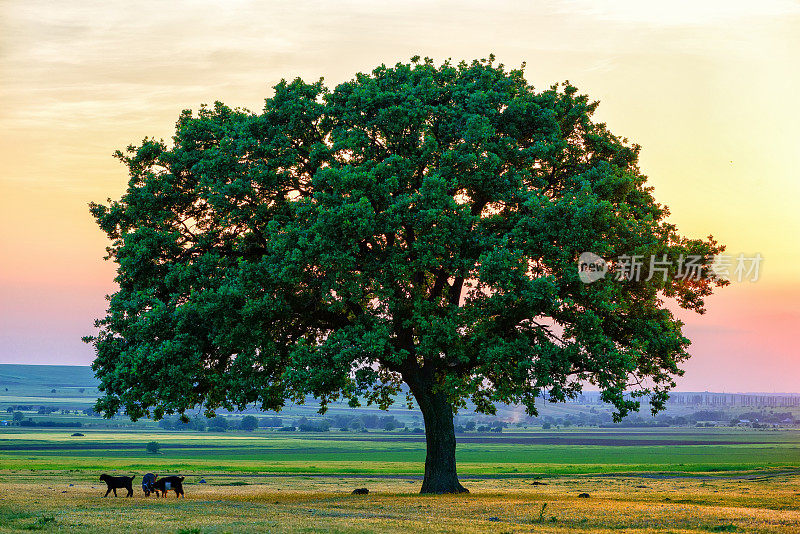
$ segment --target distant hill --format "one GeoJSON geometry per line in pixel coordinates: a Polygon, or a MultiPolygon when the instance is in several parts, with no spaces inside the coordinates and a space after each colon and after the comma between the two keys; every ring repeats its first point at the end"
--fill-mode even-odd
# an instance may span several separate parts
{"type": "Polygon", "coordinates": [[[89,366],[49,365],[34,365],[0,364],[0,385],[14,385],[43,386],[52,387],[97,387],[98,382],[89,366]]]}

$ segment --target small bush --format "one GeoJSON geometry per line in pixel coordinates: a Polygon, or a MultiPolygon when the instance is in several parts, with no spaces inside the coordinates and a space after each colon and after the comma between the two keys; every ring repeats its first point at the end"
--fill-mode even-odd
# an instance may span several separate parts
{"type": "Polygon", "coordinates": [[[158,454],[160,450],[161,447],[159,443],[155,441],[150,441],[152,442],[147,443],[146,448],[147,452],[153,454],[158,454]]]}

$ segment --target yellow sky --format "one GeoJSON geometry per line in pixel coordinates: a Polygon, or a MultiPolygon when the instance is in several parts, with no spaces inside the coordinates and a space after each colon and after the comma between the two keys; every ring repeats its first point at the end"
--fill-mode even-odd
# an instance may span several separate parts
{"type": "Polygon", "coordinates": [[[789,381],[748,380],[747,355],[741,355],[727,377],[712,379],[708,366],[744,346],[724,346],[733,337],[720,333],[719,324],[740,334],[758,323],[751,336],[779,340],[764,361],[779,367],[797,355],[785,328],[800,323],[795,297],[800,296],[797,201],[800,195],[798,135],[800,80],[800,3],[793,1],[617,1],[600,8],[593,1],[560,2],[244,2],[0,1],[0,361],[88,363],[92,353],[77,340],[104,309],[103,293],[112,290],[113,267],[100,261],[106,242],[87,214],[86,202],[121,195],[126,172],[109,154],[146,136],[169,137],[179,110],[216,100],[257,110],[280,77],[324,78],[332,85],[379,64],[406,60],[414,54],[459,60],[494,55],[509,66],[527,62],[527,79],[540,88],[567,79],[601,103],[597,116],[615,132],[642,145],[641,166],[682,232],[693,237],[712,233],[733,251],[764,255],[762,280],[726,289],[718,309],[688,327],[699,331],[694,377],[684,385],[697,390],[705,383],[720,389],[795,389],[789,381]],[[765,320],[770,312],[789,320],[765,320]],[[731,309],[741,309],[744,315],[728,316],[731,309]]]}

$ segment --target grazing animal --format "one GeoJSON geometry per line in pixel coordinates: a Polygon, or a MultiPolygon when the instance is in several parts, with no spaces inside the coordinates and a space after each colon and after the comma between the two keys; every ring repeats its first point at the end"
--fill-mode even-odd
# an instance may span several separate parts
{"type": "Polygon", "coordinates": [[[351,494],[356,495],[365,495],[369,493],[369,490],[366,488],[355,488],[351,493],[351,494]]]}
{"type": "Polygon", "coordinates": [[[156,481],[157,477],[154,473],[147,473],[142,480],[142,489],[146,497],[149,497],[150,493],[155,492],[156,496],[159,497],[159,491],[154,488],[153,486],[156,481]]]}
{"type": "Polygon", "coordinates": [[[176,498],[181,497],[185,497],[184,492],[182,487],[182,483],[185,477],[173,476],[167,476],[156,480],[153,485],[154,490],[160,491],[163,497],[167,497],[167,491],[174,490],[176,494],[176,498]]]}
{"type": "Polygon", "coordinates": [[[104,497],[107,497],[112,490],[117,497],[117,489],[126,489],[127,493],[126,497],[130,497],[133,495],[132,482],[136,475],[129,477],[123,476],[113,477],[107,474],[102,474],[99,479],[106,483],[108,487],[107,491],[104,497]]]}

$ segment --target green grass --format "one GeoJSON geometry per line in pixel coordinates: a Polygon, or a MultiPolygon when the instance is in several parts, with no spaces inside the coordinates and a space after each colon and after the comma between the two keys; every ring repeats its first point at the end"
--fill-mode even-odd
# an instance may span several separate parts
{"type": "MultiPolygon", "coordinates": [[[[309,434],[262,433],[258,435],[231,434],[86,431],[84,437],[72,437],[65,430],[13,431],[0,432],[0,464],[5,470],[54,471],[133,471],[152,468],[190,473],[209,472],[414,475],[422,473],[425,451],[424,441],[405,435],[380,434],[381,441],[365,441],[363,437],[335,433],[309,434]],[[148,441],[158,441],[163,447],[158,455],[146,453],[145,446],[148,441]]],[[[711,445],[625,445],[627,435],[618,431],[607,434],[616,445],[525,444],[515,443],[513,435],[493,436],[493,443],[459,443],[457,457],[461,475],[497,475],[647,472],[704,472],[719,473],[770,468],[790,469],[800,466],[800,436],[794,432],[771,433],[709,433],[703,429],[669,433],[670,438],[697,442],[701,437],[711,445]],[[729,442],[737,438],[738,444],[713,444],[715,440],[729,442]]],[[[573,431],[571,437],[580,438],[583,434],[573,431]]],[[[653,439],[667,435],[653,433],[653,439]]]]}
{"type": "Polygon", "coordinates": [[[476,479],[468,481],[470,495],[418,496],[418,482],[393,479],[361,479],[305,477],[254,478],[245,485],[235,484],[232,478],[218,477],[203,485],[187,479],[185,500],[145,498],[137,488],[133,498],[101,498],[104,487],[95,480],[81,481],[68,474],[40,474],[35,477],[9,475],[0,480],[0,533],[39,530],[50,532],[193,532],[404,532],[491,533],[502,532],[529,532],[601,534],[624,531],[628,534],[733,532],[764,533],[797,532],[800,527],[800,507],[794,504],[798,476],[782,475],[755,481],[721,480],[710,484],[691,479],[679,481],[632,478],[562,476],[550,478],[547,486],[531,487],[530,480],[476,479]],[[369,487],[370,493],[365,496],[349,495],[353,487],[369,487]],[[586,491],[592,496],[581,500],[577,494],[586,491]]]}
{"type": "Polygon", "coordinates": [[[424,459],[424,442],[406,434],[377,433],[373,436],[333,432],[316,434],[270,432],[218,434],[184,432],[86,431],[84,437],[71,437],[68,430],[24,430],[11,428],[0,432],[0,532],[109,532],[121,525],[129,532],[461,532],[636,533],[779,532],[800,531],[800,508],[796,494],[800,478],[800,434],[793,432],[762,432],[710,429],[665,429],[627,433],[618,430],[533,433],[529,435],[579,439],[607,437],[608,445],[541,444],[513,443],[524,435],[494,435],[491,442],[468,443],[464,436],[458,447],[459,471],[471,494],[456,496],[417,496],[424,459]],[[185,474],[187,499],[144,499],[136,479],[133,498],[102,498],[105,488],[97,476],[103,471],[120,474],[185,474]],[[144,452],[148,441],[160,442],[163,453],[155,455],[144,452]],[[665,440],[709,443],[704,445],[650,445],[665,440]],[[369,487],[369,496],[350,496],[354,487],[369,487]],[[580,492],[589,492],[591,499],[577,498],[580,492]]]}

